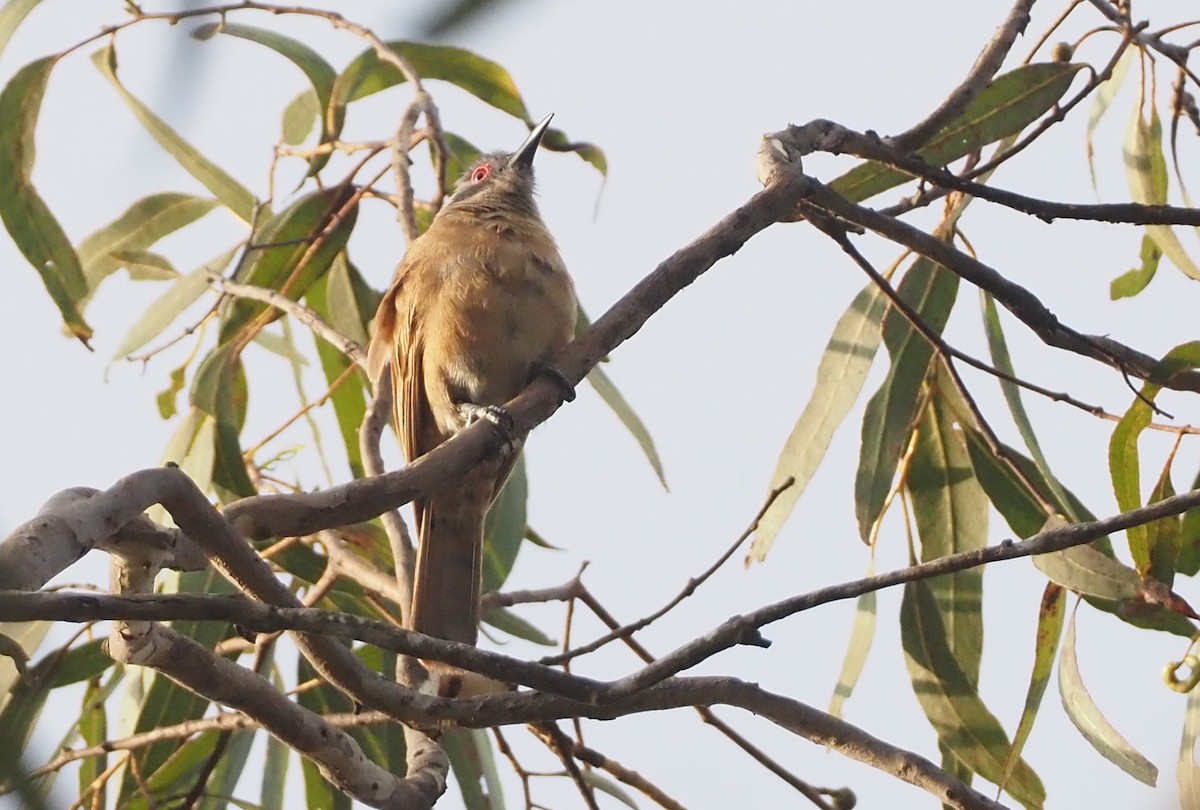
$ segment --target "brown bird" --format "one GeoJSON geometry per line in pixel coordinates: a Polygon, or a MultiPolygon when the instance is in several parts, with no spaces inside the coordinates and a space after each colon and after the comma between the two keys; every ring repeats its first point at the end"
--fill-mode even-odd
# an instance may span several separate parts
{"type": "MultiPolygon", "coordinates": [[[[554,241],[543,224],[534,199],[533,159],[552,116],[539,123],[515,152],[483,154],[469,169],[425,233],[410,245],[379,307],[368,355],[373,380],[391,363],[395,420],[405,459],[412,461],[436,447],[480,417],[503,423],[502,405],[521,391],[539,373],[549,373],[564,384],[564,398],[573,399],[573,390],[548,363],[572,338],[576,321],[576,301],[572,283],[554,241]]],[[[479,618],[484,517],[508,476],[520,450],[520,442],[500,459],[487,461],[413,502],[419,541],[410,629],[439,638],[475,645],[479,618]]],[[[493,680],[437,662],[427,662],[440,696],[465,696],[507,688],[493,680]]]]}

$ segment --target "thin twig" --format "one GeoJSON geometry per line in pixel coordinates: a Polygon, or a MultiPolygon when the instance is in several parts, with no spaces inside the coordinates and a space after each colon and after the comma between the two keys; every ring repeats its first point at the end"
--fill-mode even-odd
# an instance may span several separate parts
{"type": "Polygon", "coordinates": [[[643,629],[669,612],[691,595],[723,566],[750,536],[756,531],[761,520],[780,495],[795,483],[794,478],[790,477],[769,492],[763,504],[747,527],[710,567],[697,577],[690,578],[682,590],[663,607],[643,618],[618,628],[591,642],[556,655],[542,658],[540,663],[550,666],[559,665],[579,656],[593,652],[615,640],[625,638],[643,629]]]}

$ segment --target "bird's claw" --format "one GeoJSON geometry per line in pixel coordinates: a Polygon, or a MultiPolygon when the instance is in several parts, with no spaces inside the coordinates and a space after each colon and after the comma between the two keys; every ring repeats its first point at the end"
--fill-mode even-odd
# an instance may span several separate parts
{"type": "Polygon", "coordinates": [[[575,387],[561,370],[547,362],[538,361],[533,366],[533,376],[545,376],[555,383],[564,402],[573,402],[576,397],[575,387]]]}
{"type": "Polygon", "coordinates": [[[485,420],[492,424],[500,434],[503,447],[507,453],[515,444],[513,434],[515,425],[512,416],[504,407],[496,405],[486,405],[482,406],[468,403],[464,403],[459,406],[468,426],[479,420],[485,420]]]}

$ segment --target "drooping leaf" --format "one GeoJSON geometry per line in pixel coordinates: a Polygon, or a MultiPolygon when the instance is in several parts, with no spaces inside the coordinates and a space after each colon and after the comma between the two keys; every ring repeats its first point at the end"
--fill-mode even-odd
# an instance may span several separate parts
{"type": "MultiPolygon", "coordinates": [[[[1138,439],[1153,417],[1152,403],[1161,389],[1159,384],[1146,382],[1114,429],[1109,444],[1109,467],[1118,506],[1123,512],[1142,507],[1140,491],[1140,459],[1138,451],[1138,439]]],[[[1154,378],[1167,377],[1179,371],[1200,367],[1200,341],[1183,344],[1172,349],[1156,366],[1153,374],[1154,378]]],[[[1150,556],[1148,527],[1144,525],[1130,526],[1126,531],[1132,556],[1139,572],[1144,574],[1149,571],[1150,556]]]]}
{"type": "Polygon", "coordinates": [[[790,477],[794,483],[777,496],[760,520],[746,561],[762,561],[822,461],[834,434],[859,395],[879,345],[881,332],[880,324],[888,301],[876,284],[870,284],[858,293],[836,324],[818,366],[815,386],[781,452],[771,479],[771,490],[777,489],[790,477]]]}
{"type": "MultiPolygon", "coordinates": [[[[1141,106],[1135,106],[1124,146],[1124,159],[1131,195],[1135,202],[1151,205],[1166,204],[1169,178],[1162,150],[1162,129],[1156,106],[1151,102],[1149,119],[1143,118],[1141,106]]],[[[1165,256],[1190,278],[1200,281],[1200,269],[1184,248],[1171,225],[1145,225],[1146,232],[1165,256]]]]}
{"type": "MultiPolygon", "coordinates": [[[[493,107],[517,118],[532,128],[534,122],[510,74],[500,65],[468,50],[451,46],[405,41],[386,42],[387,47],[400,54],[423,80],[437,79],[449,82],[493,107]]],[[[364,51],[339,75],[334,83],[327,115],[330,134],[339,134],[344,121],[346,105],[406,81],[404,75],[392,64],[380,59],[378,53],[372,48],[364,51]]],[[[604,175],[607,171],[607,163],[603,152],[593,144],[571,141],[561,130],[549,129],[542,140],[548,150],[574,152],[604,175]]]]}
{"type": "Polygon", "coordinates": [[[283,141],[291,146],[298,146],[308,138],[317,122],[323,119],[323,110],[315,92],[310,88],[298,94],[284,109],[281,128],[283,141]]]}
{"type": "MultiPolygon", "coordinates": [[[[484,102],[525,122],[530,122],[530,115],[511,75],[500,65],[468,50],[451,46],[392,40],[385,45],[405,59],[423,80],[437,79],[452,83],[484,102]]],[[[332,89],[333,120],[341,123],[337,110],[350,102],[358,100],[406,81],[404,75],[392,64],[382,60],[372,47],[357,56],[336,79],[332,89]]]]}
{"type": "Polygon", "coordinates": [[[1180,810],[1200,810],[1200,765],[1196,759],[1196,744],[1200,736],[1200,689],[1193,689],[1188,696],[1177,767],[1177,783],[1180,799],[1180,810]]]}
{"type": "Polygon", "coordinates": [[[1110,287],[1110,299],[1115,300],[1135,296],[1143,291],[1153,279],[1157,271],[1162,252],[1153,238],[1146,234],[1143,238],[1139,254],[1140,264],[1126,272],[1112,281],[1110,287]]]}
{"type": "Polygon", "coordinates": [[[0,53],[4,50],[18,27],[29,13],[37,6],[40,0],[8,0],[0,10],[0,53]]]}
{"type": "MultiPolygon", "coordinates": [[[[1147,524],[1147,542],[1149,554],[1147,575],[1169,587],[1173,585],[1180,552],[1182,517],[1175,515],[1159,519],[1147,524]]],[[[1171,477],[1172,454],[1168,458],[1148,499],[1149,505],[1172,497],[1176,494],[1171,477]]]]}
{"type": "Polygon", "coordinates": [[[516,559],[526,529],[526,507],[528,496],[528,486],[523,455],[517,459],[507,481],[494,502],[485,519],[483,565],[483,592],[499,589],[506,580],[516,559]]]}
{"type": "Polygon", "coordinates": [[[34,187],[31,178],[35,155],[35,129],[48,78],[57,61],[56,57],[44,57],[21,68],[0,93],[0,218],[19,251],[40,275],[44,286],[54,302],[71,334],[87,345],[93,333],[83,318],[79,305],[87,293],[87,286],[80,261],[64,231],[34,187]]]}
{"type": "Polygon", "coordinates": [[[127,263],[120,254],[136,251],[146,251],[162,238],[194,222],[212,210],[218,204],[215,200],[176,193],[159,193],[144,198],[136,202],[113,221],[85,238],[79,245],[78,252],[90,295],[95,293],[101,281],[127,263]]]}
{"type": "MultiPolygon", "coordinates": [[[[931,398],[918,426],[916,444],[906,480],[920,543],[920,561],[928,562],[951,554],[983,548],[987,543],[989,501],[975,477],[963,432],[956,420],[954,407],[947,401],[956,394],[948,387],[931,398]]],[[[977,688],[983,643],[982,600],[982,570],[969,569],[930,580],[927,586],[935,601],[946,635],[944,642],[971,685],[977,688]]]]}
{"type": "Polygon", "coordinates": [[[587,769],[581,771],[580,775],[584,781],[592,787],[611,796],[632,810],[638,810],[638,806],[631,796],[615,782],[597,770],[587,769]]]}
{"type": "MultiPolygon", "coordinates": [[[[104,700],[105,692],[99,681],[95,680],[86,688],[82,702],[78,727],[80,737],[88,747],[97,746],[108,739],[108,726],[104,700]]],[[[97,756],[85,758],[81,763],[78,776],[79,794],[81,797],[107,767],[107,756],[103,753],[97,756]]],[[[95,796],[95,806],[106,807],[106,784],[100,783],[95,796]]]]}
{"type": "Polygon", "coordinates": [[[110,82],[141,124],[160,146],[234,214],[245,223],[252,223],[256,204],[253,195],[226,172],[207,158],[144,104],[127,90],[117,77],[117,63],[115,51],[110,44],[93,54],[92,61],[100,71],[110,82]]]}
{"type": "Polygon", "coordinates": [[[598,365],[587,376],[588,381],[637,442],[653,469],[664,489],[668,489],[661,460],[648,429],[612,381],[598,365]]]}
{"type": "Polygon", "coordinates": [[[142,315],[130,328],[114,353],[112,361],[128,357],[162,333],[183,312],[200,298],[210,287],[212,274],[221,272],[233,258],[235,251],[229,250],[211,261],[182,276],[170,285],[159,298],[149,305],[142,315]]]}
{"type": "Polygon", "coordinates": [[[1075,617],[1073,615],[1068,625],[1059,666],[1059,688],[1065,710],[1072,722],[1088,742],[1105,758],[1139,781],[1152,787],[1157,783],[1158,769],[1128,743],[1107,720],[1092,699],[1081,678],[1076,655],[1075,617]]]}
{"type": "MultiPolygon", "coordinates": [[[[260,810],[284,810],[285,789],[287,778],[287,772],[292,753],[290,748],[284,743],[271,735],[267,735],[266,748],[262,770],[262,780],[259,803],[260,810]]],[[[277,687],[284,691],[283,684],[279,683],[277,687]]]]}
{"type": "Polygon", "coordinates": [[[1051,553],[1036,555],[1032,558],[1034,565],[1053,582],[1077,593],[1110,600],[1136,599],[1140,592],[1141,578],[1136,571],[1089,545],[1082,545],[1051,553]]]}
{"type": "Polygon", "coordinates": [[[467,810],[503,810],[503,796],[498,783],[494,792],[488,776],[489,769],[494,773],[490,742],[482,731],[451,727],[445,732],[440,742],[448,758],[467,810]],[[483,786],[486,779],[489,789],[485,791],[483,786]]]}
{"type": "Polygon", "coordinates": [[[455,184],[480,155],[482,151],[465,139],[455,133],[445,132],[444,137],[448,151],[444,180],[447,188],[453,188],[455,184]]]}
{"type": "MultiPolygon", "coordinates": [[[[343,253],[336,259],[330,272],[311,286],[306,296],[307,303],[330,324],[349,336],[361,341],[365,340],[363,314],[357,309],[358,301],[354,293],[351,273],[356,273],[343,253]]],[[[336,388],[330,396],[352,474],[357,479],[364,475],[358,432],[366,413],[365,377],[358,380],[348,381],[336,388]]],[[[325,378],[331,386],[351,369],[351,361],[337,349],[317,338],[316,348],[325,378]]]]}
{"type": "MultiPolygon", "coordinates": [[[[1055,62],[1024,65],[995,78],[959,116],[916,151],[928,163],[935,166],[948,164],[987,145],[1019,132],[1051,109],[1068,89],[1075,75],[1084,66],[1055,62]]],[[[849,200],[859,202],[910,180],[910,175],[874,162],[866,162],[833,181],[830,187],[849,200]]]]}
{"type": "Polygon", "coordinates": [[[1128,68],[1134,53],[1134,49],[1126,49],[1115,66],[1110,77],[1099,86],[1093,94],[1093,100],[1087,127],[1086,148],[1089,170],[1093,189],[1098,189],[1095,171],[1094,152],[1092,141],[1093,134],[1100,121],[1109,108],[1128,73],[1128,68]]]}
{"type": "MultiPolygon", "coordinates": [[[[1176,568],[1177,572],[1189,576],[1195,576],[1200,570],[1200,509],[1192,509],[1183,514],[1180,527],[1179,550],[1176,568]]],[[[1192,481],[1190,489],[1200,489],[1200,471],[1192,481]]]]}
{"type": "Polygon", "coordinates": [[[256,490],[247,473],[240,443],[240,433],[244,421],[248,395],[246,378],[235,344],[225,344],[212,351],[201,364],[196,373],[191,390],[191,403],[214,419],[215,429],[212,480],[223,502],[255,494],[256,490]]]}
{"type": "Polygon", "coordinates": [[[130,810],[154,810],[158,803],[152,803],[151,797],[163,795],[172,790],[177,790],[180,785],[190,785],[200,778],[204,768],[215,752],[221,736],[211,731],[199,735],[181,744],[176,741],[164,741],[165,758],[152,769],[148,768],[145,763],[141,764],[143,779],[141,785],[128,778],[123,783],[117,806],[130,810]],[[132,782],[132,793],[126,789],[132,782]]]}
{"type": "MultiPolygon", "coordinates": [[[[223,20],[219,23],[202,24],[192,31],[192,37],[205,41],[217,33],[249,40],[272,49],[289,60],[304,73],[311,85],[317,110],[328,110],[332,89],[337,76],[335,69],[317,52],[301,42],[270,30],[223,20]]],[[[308,174],[312,176],[327,163],[328,155],[312,157],[308,174]]],[[[321,120],[321,143],[328,141],[325,115],[318,114],[321,120]]],[[[307,131],[297,139],[288,143],[300,143],[307,135],[307,131]]],[[[307,122],[310,129],[313,119],[310,115],[307,122]]]]}
{"type": "MultiPolygon", "coordinates": [[[[891,358],[891,365],[886,378],[868,403],[863,420],[860,457],[855,482],[855,508],[860,536],[866,542],[875,522],[880,516],[898,465],[911,434],[920,392],[934,354],[934,348],[895,308],[889,310],[884,322],[882,333],[891,358]]],[[[896,292],[922,319],[928,328],[939,335],[947,321],[958,291],[959,277],[921,256],[911,265],[896,292]]]]}
{"type": "MultiPolygon", "coordinates": [[[[924,581],[906,583],[901,606],[901,635],[906,661],[915,692],[924,712],[936,731],[941,745],[953,752],[956,759],[987,780],[997,784],[1001,779],[1011,746],[1002,726],[984,704],[946,644],[946,633],[934,598],[924,581]]],[[[1036,773],[1022,760],[1018,760],[1007,780],[1005,790],[1026,808],[1041,808],[1045,801],[1045,791],[1036,773]]]]}
{"type": "MultiPolygon", "coordinates": [[[[875,591],[870,591],[859,596],[856,602],[856,609],[841,670],[827,712],[837,717],[841,717],[845,702],[851,695],[863,671],[874,636],[877,622],[877,599],[875,591]]],[[[874,570],[873,559],[866,575],[872,577],[874,570]]]]}
{"type": "Polygon", "coordinates": [[[152,251],[132,250],[115,251],[111,254],[121,268],[125,268],[131,281],[169,281],[178,279],[180,275],[167,258],[161,254],[152,251]]]}
{"type": "Polygon", "coordinates": [[[515,637],[538,645],[551,647],[556,646],[558,642],[512,610],[505,608],[497,608],[483,615],[482,621],[489,626],[515,637]]]}
{"type": "MultiPolygon", "coordinates": [[[[212,705],[209,700],[179,686],[164,676],[155,673],[145,691],[129,695],[136,705],[136,719],[131,730],[135,733],[166,727],[201,717],[212,705]]],[[[177,741],[162,740],[133,751],[140,776],[154,787],[177,786],[180,780],[195,776],[215,745],[217,734],[204,734],[181,747],[177,741]]],[[[233,592],[234,586],[214,570],[184,573],[168,572],[160,577],[158,587],[164,593],[191,593],[224,594],[233,592]]],[[[178,621],[171,624],[173,630],[210,649],[233,633],[229,624],[215,621],[178,621]]],[[[127,770],[120,787],[117,806],[138,810],[148,808],[142,787],[127,770]]],[[[130,679],[131,689],[141,686],[138,679],[130,679]]]]}
{"type": "Polygon", "coordinates": [[[1035,655],[1026,696],[1021,716],[999,786],[1003,788],[1016,765],[1036,719],[1051,675],[1058,650],[1065,617],[1066,599],[1066,590],[1052,582],[1046,584],[1040,604],[1035,642],[1035,655]]]}
{"type": "MultiPolygon", "coordinates": [[[[328,271],[334,259],[344,248],[357,219],[358,207],[350,187],[342,185],[322,189],[302,197],[283,211],[268,218],[257,229],[252,238],[253,248],[244,252],[234,276],[240,282],[281,292],[292,300],[299,300],[314,282],[328,271]]],[[[219,336],[220,343],[226,343],[248,324],[265,325],[279,316],[278,311],[266,304],[247,299],[236,299],[223,312],[219,336]]]]}
{"type": "MultiPolygon", "coordinates": [[[[1079,518],[1051,470],[1023,404],[1020,386],[1007,379],[1000,378],[999,383],[1004,397],[1017,428],[1035,466],[1050,495],[1063,515],[1073,521],[1079,518]]],[[[1016,376],[994,299],[988,291],[980,290],[984,325],[992,364],[999,370],[1012,377],[1016,376]]]]}

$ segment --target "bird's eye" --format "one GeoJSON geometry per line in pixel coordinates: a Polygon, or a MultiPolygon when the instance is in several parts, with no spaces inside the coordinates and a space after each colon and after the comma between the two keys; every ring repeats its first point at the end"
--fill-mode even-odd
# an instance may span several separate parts
{"type": "Polygon", "coordinates": [[[473,184],[478,184],[488,177],[492,171],[492,166],[489,164],[482,164],[474,169],[469,180],[473,184]]]}

